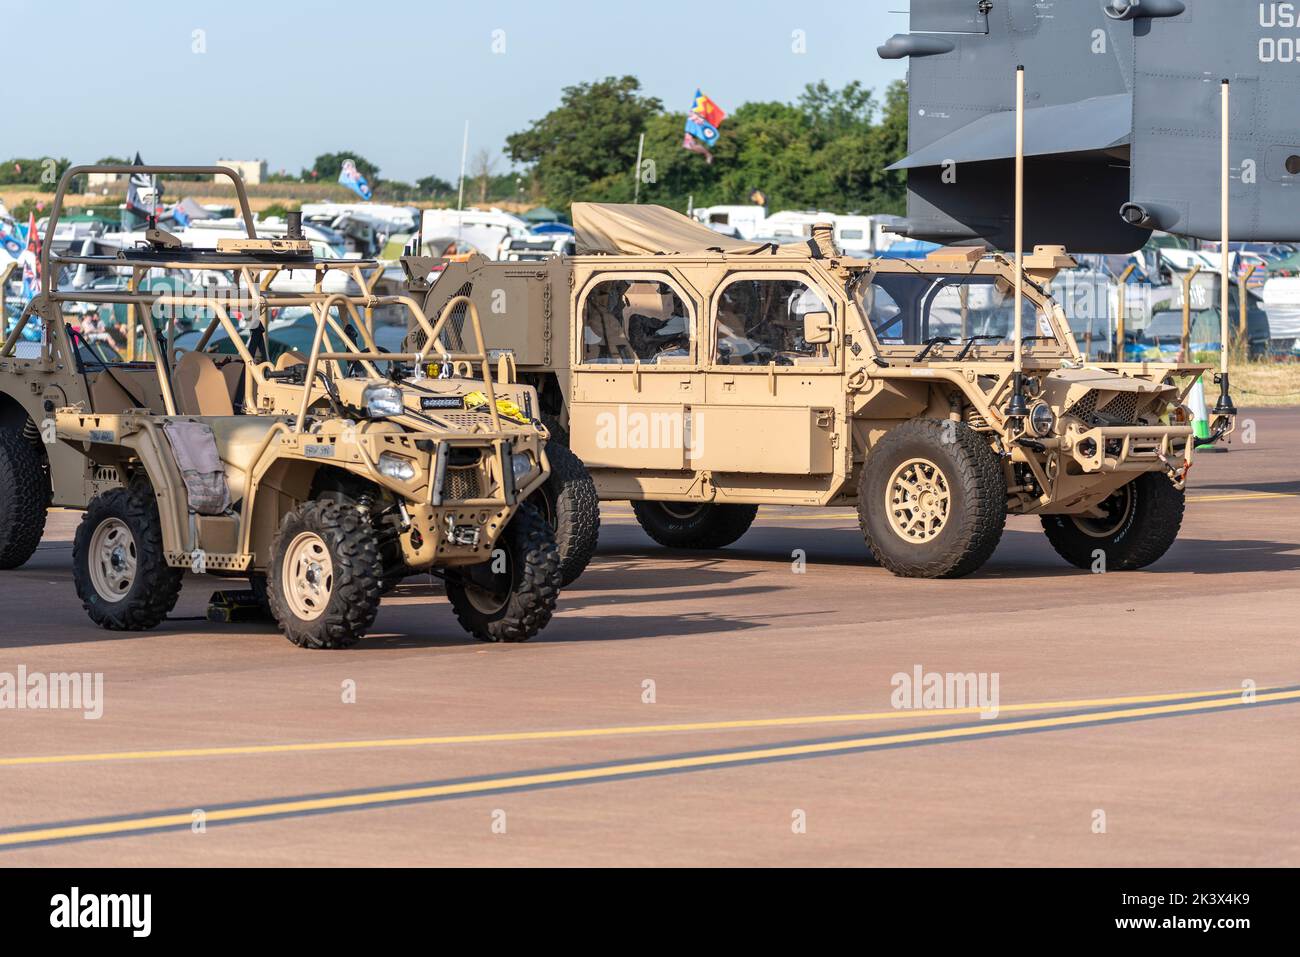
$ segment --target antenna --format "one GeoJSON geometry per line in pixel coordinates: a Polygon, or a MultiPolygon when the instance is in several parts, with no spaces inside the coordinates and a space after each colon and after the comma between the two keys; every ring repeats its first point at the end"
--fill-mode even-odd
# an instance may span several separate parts
{"type": "Polygon", "coordinates": [[[1012,394],[1006,412],[1008,419],[1021,419],[1029,414],[1023,390],[1022,318],[1023,287],[1024,149],[1024,86],[1025,80],[1024,65],[1018,65],[1016,72],[1015,156],[1014,241],[1015,284],[1014,295],[1014,324],[1012,394]]]}
{"type": "Polygon", "coordinates": [[[458,241],[462,238],[463,230],[463,206],[466,167],[469,135],[469,121],[468,118],[465,122],[460,169],[459,190],[457,212],[457,237],[458,241]]]}
{"type": "MultiPolygon", "coordinates": [[[[1230,282],[1229,221],[1229,192],[1230,184],[1229,131],[1230,82],[1226,77],[1221,84],[1221,268],[1222,275],[1221,290],[1221,343],[1220,372],[1217,378],[1220,385],[1220,394],[1213,411],[1216,416],[1233,416],[1237,411],[1230,395],[1229,368],[1229,286],[1230,282]]],[[[1241,293],[1245,309],[1244,297],[1248,294],[1243,282],[1241,293]]]]}
{"type": "Polygon", "coordinates": [[[643,152],[645,135],[643,131],[640,135],[634,178],[635,183],[634,190],[634,204],[639,203],[639,187],[641,179],[641,167],[643,152]]]}

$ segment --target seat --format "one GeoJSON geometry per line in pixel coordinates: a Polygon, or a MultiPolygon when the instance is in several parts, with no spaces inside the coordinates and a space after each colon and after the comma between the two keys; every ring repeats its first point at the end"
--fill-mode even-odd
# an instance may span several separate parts
{"type": "Polygon", "coordinates": [[[174,389],[179,413],[184,415],[205,416],[230,416],[235,414],[227,381],[210,357],[203,353],[191,351],[185,353],[177,363],[173,379],[174,389]]]}
{"type": "Polygon", "coordinates": [[[236,357],[232,357],[222,363],[218,368],[224,379],[232,404],[236,410],[241,410],[244,403],[245,362],[236,357]]]}

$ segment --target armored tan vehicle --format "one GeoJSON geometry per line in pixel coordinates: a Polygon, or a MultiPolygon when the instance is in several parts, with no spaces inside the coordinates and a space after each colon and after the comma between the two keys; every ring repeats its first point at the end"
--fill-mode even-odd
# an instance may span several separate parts
{"type": "MultiPolygon", "coordinates": [[[[479,306],[490,348],[540,395],[541,408],[589,470],[603,500],[630,500],[640,525],[659,543],[678,548],[719,548],[742,537],[761,504],[855,507],[871,553],[894,574],[922,577],[961,576],[980,567],[999,542],[1007,514],[1038,514],[1051,543],[1066,560],[1080,567],[1139,568],[1160,558],[1176,538],[1183,513],[1185,480],[1194,452],[1186,396],[1205,366],[1152,363],[1096,365],[1087,363],[1047,288],[1058,271],[1074,264],[1060,247],[1038,247],[1024,258],[1019,297],[1012,259],[973,248],[943,248],[921,261],[852,259],[839,254],[825,226],[807,240],[784,245],[733,241],[660,206],[579,204],[572,207],[579,255],[526,264],[404,258],[409,286],[433,312],[463,297],[479,306]],[[1016,375],[1015,302],[1021,302],[1020,375],[1016,375]]],[[[1232,427],[1230,415],[1215,422],[1216,439],[1232,427]]]]}
{"type": "Polygon", "coordinates": [[[39,481],[50,475],[53,500],[87,507],[72,549],[77,590],[91,619],[109,629],[145,629],[160,624],[177,601],[184,570],[250,578],[289,639],[302,647],[337,648],[355,644],[374,621],[382,593],[404,574],[426,570],[442,578],[460,624],[483,641],[526,641],[550,620],[560,584],[553,532],[528,500],[547,481],[549,470],[535,392],[525,384],[496,385],[473,304],[464,304],[475,347],[452,352],[439,347],[451,309],[432,322],[409,296],[376,296],[377,262],[317,259],[294,223],[285,239],[259,240],[240,179],[226,168],[77,167],[66,173],[54,197],[49,230],[58,222],[69,178],[88,172],[207,173],[231,177],[243,212],[247,237],[222,239],[215,250],[190,249],[164,231],[151,228],[143,245],[108,256],[43,255],[43,289],[3,344],[1,373],[29,385],[9,407],[27,421],[5,441],[10,471],[23,482],[22,502],[36,518],[51,498],[39,481]],[[143,331],[136,355],[122,362],[94,353],[63,320],[64,306],[70,300],[124,304],[143,331]],[[432,345],[429,353],[386,353],[375,344],[372,310],[389,305],[404,308],[432,345]],[[268,357],[266,321],[275,309],[299,309],[315,324],[310,350],[268,357]],[[66,266],[124,269],[131,279],[123,291],[59,293],[51,280],[66,266]],[[146,277],[177,272],[224,276],[227,286],[194,296],[139,288],[146,277]],[[315,292],[271,293],[277,274],[302,270],[314,277],[315,292]],[[322,293],[327,273],[345,269],[361,294],[322,293]],[[174,345],[181,315],[197,320],[198,341],[183,353],[174,345]],[[28,320],[40,323],[41,339],[21,357],[16,349],[28,320]]]}

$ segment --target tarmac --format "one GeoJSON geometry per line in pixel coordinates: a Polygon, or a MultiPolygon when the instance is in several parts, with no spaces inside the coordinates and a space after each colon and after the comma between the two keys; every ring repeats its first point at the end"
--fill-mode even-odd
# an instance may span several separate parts
{"type": "Polygon", "coordinates": [[[74,594],[69,563],[77,513],[54,512],[39,552],[24,568],[0,574],[0,675],[102,674],[97,708],[0,709],[0,866],[49,865],[805,865],[1300,866],[1300,410],[1244,410],[1230,452],[1197,458],[1181,538],[1161,562],[1142,572],[1094,574],[1069,567],[1052,552],[1035,518],[1012,517],[999,549],[980,573],[955,581],[900,580],[870,563],[852,510],[769,508],[736,546],[706,554],[661,549],[639,530],[626,503],[604,503],[601,550],[544,632],[527,645],[481,645],[462,633],[435,583],[411,578],[384,602],[373,632],[353,651],[309,652],[290,646],[272,624],[214,625],[202,619],[211,592],[230,583],[191,575],[172,619],[151,633],[109,633],[91,625],[74,594]],[[930,673],[971,675],[997,698],[932,700],[895,690],[930,673]]]}

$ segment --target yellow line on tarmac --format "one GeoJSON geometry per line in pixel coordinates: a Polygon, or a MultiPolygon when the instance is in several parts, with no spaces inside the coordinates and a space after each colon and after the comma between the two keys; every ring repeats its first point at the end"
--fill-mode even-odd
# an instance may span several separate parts
{"type": "Polygon", "coordinates": [[[1218,494],[1214,495],[1191,495],[1186,498],[1188,502],[1218,502],[1275,499],[1283,499],[1297,497],[1297,493],[1286,493],[1260,492],[1254,493],[1218,494]]]}
{"type": "MultiPolygon", "coordinates": [[[[637,775],[722,767],[757,761],[830,754],[924,742],[952,740],[1172,714],[1212,708],[1222,709],[1251,706],[1236,694],[1232,698],[1002,722],[993,722],[914,732],[899,732],[831,742],[750,748],[727,753],[625,762],[611,765],[507,776],[484,780],[386,790],[367,793],[271,802],[233,808],[205,810],[205,822],[252,821],[268,817],[380,806],[392,803],[551,785],[598,781],[637,775]]],[[[122,835],[140,831],[191,826],[194,814],[187,811],[133,819],[49,827],[0,835],[0,847],[99,836],[122,835]]],[[[1300,700],[1300,690],[1257,695],[1254,702],[1300,700]]]]}
{"type": "MultiPolygon", "coordinates": [[[[108,752],[0,758],[0,767],[197,757],[238,756],[294,752],[340,751],[403,747],[627,736],[631,735],[853,723],[879,720],[980,714],[980,707],[946,709],[928,709],[782,717],[652,725],[644,725],[376,739],[108,752]]],[[[1242,689],[1234,689],[1000,705],[999,712],[1043,711],[1153,703],[1174,700],[1207,698],[1242,694],[1242,689]]]]}

